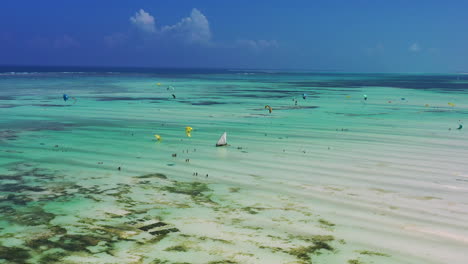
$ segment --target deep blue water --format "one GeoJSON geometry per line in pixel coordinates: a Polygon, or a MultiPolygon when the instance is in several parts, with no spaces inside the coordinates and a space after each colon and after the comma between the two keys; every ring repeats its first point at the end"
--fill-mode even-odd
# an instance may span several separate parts
{"type": "Polygon", "coordinates": [[[279,70],[254,70],[232,69],[178,68],[107,67],[53,66],[0,66],[0,79],[31,77],[39,78],[44,77],[87,77],[115,76],[116,75],[130,77],[170,77],[203,79],[236,80],[240,78],[255,82],[280,82],[288,86],[294,86],[298,88],[306,87],[327,88],[354,88],[377,87],[387,87],[428,90],[437,90],[445,92],[464,92],[468,90],[468,74],[424,74],[356,73],[322,72],[293,71],[279,70]]]}

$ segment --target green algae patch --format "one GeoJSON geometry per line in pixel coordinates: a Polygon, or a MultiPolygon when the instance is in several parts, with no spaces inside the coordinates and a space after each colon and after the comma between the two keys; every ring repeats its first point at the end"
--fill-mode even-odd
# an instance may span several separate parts
{"type": "Polygon", "coordinates": [[[216,238],[212,238],[205,236],[199,236],[201,237],[196,237],[200,240],[204,241],[208,240],[216,242],[224,243],[225,244],[232,244],[234,243],[228,240],[216,238]]]}
{"type": "Polygon", "coordinates": [[[319,219],[319,220],[318,222],[322,225],[329,227],[334,227],[335,225],[335,224],[328,221],[324,219],[319,219]]]}
{"type": "Polygon", "coordinates": [[[152,264],[190,264],[192,263],[184,262],[170,262],[166,260],[156,259],[155,259],[151,262],[149,263],[152,264]]]}
{"type": "Polygon", "coordinates": [[[207,192],[211,192],[211,190],[206,183],[196,182],[180,182],[174,181],[172,186],[165,186],[161,188],[164,191],[169,191],[167,192],[182,194],[190,196],[195,202],[204,203],[216,203],[211,200],[211,194],[204,194],[207,192]]]}
{"type": "Polygon", "coordinates": [[[140,176],[136,176],[136,178],[143,179],[152,178],[167,179],[167,176],[165,174],[159,173],[154,173],[152,174],[148,174],[140,176]]]}
{"type": "MultiPolygon", "coordinates": [[[[154,237],[150,239],[149,238],[148,243],[153,244],[155,244],[159,242],[165,238],[166,238],[168,234],[162,234],[157,236],[152,236],[154,237]]],[[[138,242],[137,241],[138,244],[143,245],[146,243],[138,242]]]]}
{"type": "Polygon", "coordinates": [[[212,190],[208,188],[207,184],[198,182],[174,182],[174,186],[166,186],[162,188],[165,190],[174,193],[178,193],[188,195],[193,197],[200,196],[205,192],[211,191],[212,190]]]}
{"type": "Polygon", "coordinates": [[[4,216],[9,215],[13,215],[15,213],[15,209],[13,207],[9,206],[0,206],[0,215],[4,216]]]}
{"type": "Polygon", "coordinates": [[[54,233],[57,234],[66,234],[67,232],[68,231],[64,228],[59,226],[53,226],[49,227],[49,230],[54,233]]]}
{"type": "Polygon", "coordinates": [[[25,245],[33,249],[47,249],[54,248],[57,246],[56,243],[51,241],[47,238],[38,238],[36,239],[30,240],[25,243],[25,245]]]}
{"type": "Polygon", "coordinates": [[[100,238],[90,235],[65,235],[61,237],[57,243],[57,247],[59,247],[65,250],[72,251],[89,251],[86,247],[95,246],[102,240],[100,238]]]}
{"type": "Polygon", "coordinates": [[[323,249],[324,250],[332,251],[335,249],[327,243],[325,242],[315,242],[313,246],[309,246],[308,248],[312,251],[312,254],[320,254],[320,252],[317,252],[323,249]]]}
{"type": "Polygon", "coordinates": [[[350,259],[349,261],[348,259],[348,264],[364,264],[364,263],[357,259],[350,259]]]}
{"type": "Polygon", "coordinates": [[[167,251],[173,251],[182,252],[186,252],[190,249],[187,246],[183,245],[178,245],[170,247],[169,247],[164,250],[167,251]]]}
{"type": "Polygon", "coordinates": [[[169,261],[158,259],[154,259],[154,260],[149,263],[152,264],[167,264],[168,262],[169,261]]]}
{"type": "Polygon", "coordinates": [[[25,208],[21,210],[17,210],[13,216],[7,219],[9,220],[9,221],[17,223],[21,225],[34,226],[42,225],[46,225],[50,223],[49,222],[55,218],[55,214],[49,213],[45,211],[40,207],[28,207],[30,208],[25,208]]]}
{"type": "Polygon", "coordinates": [[[111,226],[105,225],[98,227],[95,231],[100,233],[98,234],[106,234],[114,236],[116,236],[121,240],[128,240],[129,238],[137,233],[133,227],[125,226],[111,226]]]}
{"type": "Polygon", "coordinates": [[[222,260],[218,261],[211,261],[206,264],[237,264],[239,263],[234,261],[228,260],[222,260]]]}
{"type": "Polygon", "coordinates": [[[306,261],[310,261],[311,264],[310,255],[311,254],[313,254],[313,250],[309,247],[301,246],[303,247],[292,248],[294,249],[289,250],[289,254],[294,256],[301,260],[306,261]]]}
{"type": "Polygon", "coordinates": [[[310,236],[300,236],[296,238],[303,240],[307,242],[311,242],[315,244],[318,243],[326,243],[331,242],[335,239],[333,236],[329,235],[314,235],[310,236]]]}
{"type": "Polygon", "coordinates": [[[241,208],[241,210],[250,214],[258,214],[261,210],[260,208],[252,207],[245,207],[241,208]]]}
{"type": "Polygon", "coordinates": [[[234,193],[235,193],[239,192],[241,188],[239,187],[230,187],[229,190],[229,192],[234,193]]]}
{"type": "Polygon", "coordinates": [[[314,243],[309,246],[302,246],[290,249],[291,250],[285,252],[298,258],[306,263],[312,263],[310,255],[320,255],[324,251],[332,251],[335,249],[328,243],[334,240],[334,237],[329,235],[316,235],[308,237],[300,236],[296,238],[309,242],[314,243]]]}
{"type": "Polygon", "coordinates": [[[256,231],[260,230],[263,230],[264,228],[256,226],[242,226],[242,228],[254,230],[258,230],[256,231]]]}
{"type": "Polygon", "coordinates": [[[372,251],[364,250],[360,251],[356,251],[360,254],[363,255],[373,256],[377,256],[390,257],[390,255],[384,253],[372,251]]]}
{"type": "Polygon", "coordinates": [[[63,263],[62,258],[66,257],[68,255],[64,252],[53,252],[55,253],[50,253],[42,256],[38,261],[39,264],[46,264],[59,263],[63,263]]]}
{"type": "Polygon", "coordinates": [[[57,236],[58,235],[63,235],[67,233],[67,229],[57,226],[52,226],[48,227],[49,232],[45,232],[30,238],[25,241],[25,245],[33,249],[43,251],[48,250],[54,248],[59,248],[60,246],[57,242],[53,241],[53,237],[57,236]]]}
{"type": "Polygon", "coordinates": [[[380,193],[394,193],[394,191],[392,191],[380,188],[371,188],[369,189],[380,193]]]}
{"type": "MultiPolygon", "coordinates": [[[[32,199],[25,195],[11,194],[7,194],[9,195],[4,196],[2,200],[4,201],[8,201],[16,205],[26,205],[27,203],[32,201],[32,199]]],[[[1,189],[0,192],[2,192],[1,189]]]]}
{"type": "Polygon", "coordinates": [[[18,247],[7,247],[0,245],[0,259],[2,259],[15,263],[26,263],[29,258],[31,257],[29,252],[26,249],[18,247]]]}
{"type": "Polygon", "coordinates": [[[27,241],[26,244],[29,247],[33,249],[42,249],[40,250],[55,248],[60,248],[64,250],[73,252],[84,251],[90,252],[89,247],[97,246],[100,241],[106,242],[101,238],[90,235],[69,235],[67,234],[62,236],[56,241],[49,240],[47,237],[43,237],[27,241]]]}

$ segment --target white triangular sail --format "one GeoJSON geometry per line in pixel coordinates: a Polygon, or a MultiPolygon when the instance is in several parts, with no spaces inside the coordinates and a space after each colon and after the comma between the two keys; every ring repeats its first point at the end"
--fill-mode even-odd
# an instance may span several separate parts
{"type": "Polygon", "coordinates": [[[228,133],[224,132],[216,144],[216,146],[223,146],[227,145],[227,134],[228,133]]]}

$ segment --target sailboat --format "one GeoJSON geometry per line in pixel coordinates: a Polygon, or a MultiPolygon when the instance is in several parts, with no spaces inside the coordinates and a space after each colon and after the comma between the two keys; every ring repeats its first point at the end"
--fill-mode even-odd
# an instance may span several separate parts
{"type": "Polygon", "coordinates": [[[227,146],[227,134],[225,131],[219,139],[217,143],[216,142],[216,147],[223,146],[227,146]]]}

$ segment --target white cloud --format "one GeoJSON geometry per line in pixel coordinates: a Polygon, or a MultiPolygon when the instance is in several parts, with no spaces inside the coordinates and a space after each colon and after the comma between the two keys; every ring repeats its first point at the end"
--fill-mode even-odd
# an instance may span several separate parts
{"type": "Polygon", "coordinates": [[[258,50],[269,48],[276,48],[279,46],[277,41],[275,40],[251,40],[241,39],[243,40],[238,40],[237,43],[238,46],[246,47],[251,49],[258,50]]]}
{"type": "Polygon", "coordinates": [[[154,36],[158,35],[161,36],[173,38],[178,38],[189,43],[206,44],[210,44],[212,35],[209,22],[205,15],[195,8],[191,12],[190,16],[183,18],[176,24],[163,26],[159,29],[156,28],[154,17],[142,9],[137,12],[134,17],[130,17],[130,21],[141,30],[154,36]]]}
{"type": "Polygon", "coordinates": [[[409,50],[413,52],[417,52],[421,51],[421,48],[419,44],[417,43],[412,43],[414,44],[410,45],[409,50]]]}
{"type": "Polygon", "coordinates": [[[143,31],[152,33],[156,31],[155,21],[153,16],[146,12],[142,9],[140,9],[139,12],[136,12],[134,17],[130,17],[130,21],[137,27],[143,31]]]}
{"type": "MultiPolygon", "coordinates": [[[[173,25],[167,25],[156,27],[154,17],[150,14],[141,9],[134,16],[130,18],[130,22],[146,33],[151,37],[153,37],[148,39],[158,40],[179,41],[192,44],[197,44],[205,46],[227,47],[244,48],[258,51],[271,48],[276,48],[279,46],[277,40],[254,40],[242,39],[228,45],[224,45],[220,43],[216,43],[212,41],[212,33],[210,27],[210,23],[205,15],[201,11],[196,8],[193,8],[189,16],[183,18],[173,25]]],[[[115,34],[105,37],[105,42],[110,46],[114,46],[118,43],[124,42],[130,38],[120,35],[115,34]]]]}
{"type": "Polygon", "coordinates": [[[210,43],[212,34],[211,33],[209,22],[205,15],[201,13],[198,9],[193,8],[190,16],[184,18],[179,22],[174,25],[170,26],[163,26],[160,33],[183,37],[185,40],[191,43],[208,44],[210,43]]]}

